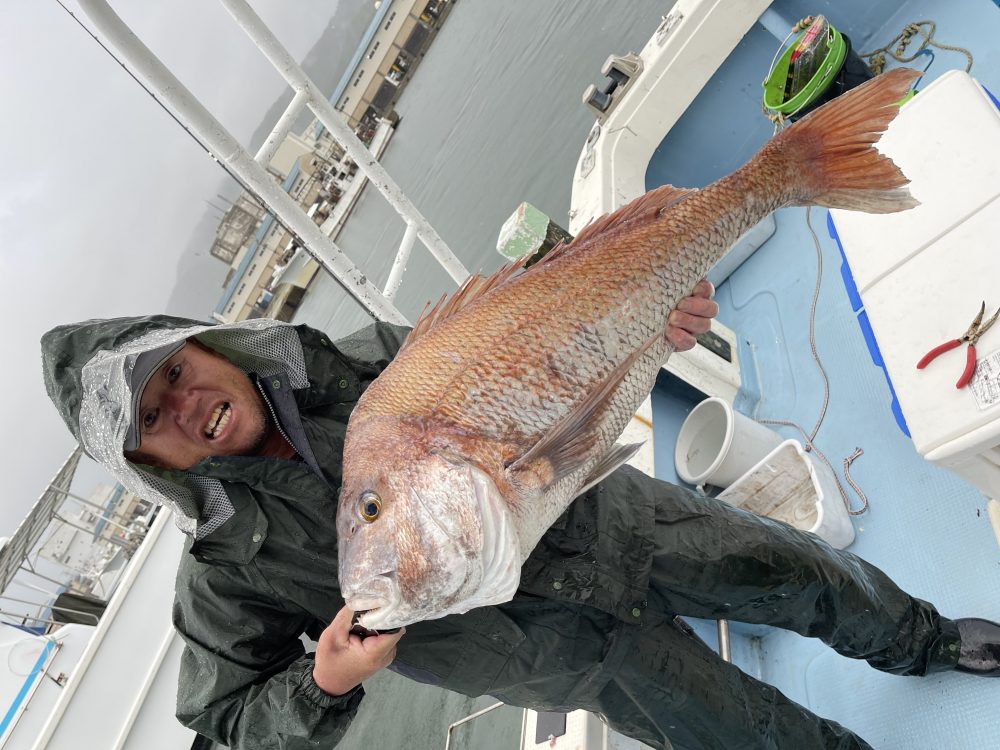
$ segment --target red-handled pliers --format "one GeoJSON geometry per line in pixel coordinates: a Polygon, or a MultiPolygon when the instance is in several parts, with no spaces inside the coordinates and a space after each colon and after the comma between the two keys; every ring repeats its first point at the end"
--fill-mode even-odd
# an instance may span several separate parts
{"type": "Polygon", "coordinates": [[[981,325],[985,310],[985,300],[979,312],[966,332],[962,337],[949,341],[930,350],[917,364],[917,369],[923,369],[934,359],[945,352],[955,348],[964,342],[968,343],[965,369],[956,384],[956,388],[961,389],[970,382],[975,372],[977,363],[977,355],[975,345],[978,340],[994,323],[1000,315],[1000,308],[986,323],[981,325]]]}

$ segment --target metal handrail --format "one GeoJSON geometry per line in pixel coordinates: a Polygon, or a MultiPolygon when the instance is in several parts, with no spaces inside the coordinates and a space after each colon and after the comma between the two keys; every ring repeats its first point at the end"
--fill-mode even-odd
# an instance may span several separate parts
{"type": "Polygon", "coordinates": [[[392,206],[454,280],[459,283],[466,279],[468,272],[427,221],[342,119],[340,115],[245,0],[219,0],[296,93],[293,100],[256,156],[251,155],[171,72],[118,16],[106,0],[79,0],[79,4],[103,36],[112,42],[123,58],[121,62],[131,74],[142,79],[157,98],[169,105],[172,112],[210,151],[215,159],[230,169],[250,191],[259,197],[287,228],[299,236],[305,248],[366,310],[379,319],[402,324],[409,322],[390,301],[347,257],[330,237],[324,234],[266,170],[262,164],[289,132],[297,114],[307,106],[392,206]]]}
{"type": "Polygon", "coordinates": [[[729,623],[726,619],[721,619],[717,621],[717,628],[719,644],[719,653],[721,658],[725,661],[731,663],[732,659],[731,654],[731,647],[729,623]]]}
{"type": "Polygon", "coordinates": [[[450,724],[447,729],[446,738],[445,750],[450,750],[451,745],[452,731],[457,727],[473,720],[483,715],[506,705],[504,702],[498,702],[478,711],[450,724]]]}
{"type": "Polygon", "coordinates": [[[0,591],[6,590],[38,541],[48,527],[56,508],[64,499],[61,488],[70,486],[83,452],[78,445],[65,461],[35,504],[8,540],[0,548],[0,591]]]}
{"type": "MultiPolygon", "coordinates": [[[[99,621],[99,616],[89,611],[54,605],[47,606],[43,604],[19,598],[14,597],[4,594],[0,594],[0,601],[4,600],[24,604],[29,604],[37,607],[40,611],[46,608],[54,612],[64,612],[77,615],[91,619],[93,619],[95,626],[99,621]]],[[[0,615],[13,616],[18,616],[37,621],[47,621],[40,617],[25,614],[19,615],[0,609],[0,615]]]]}
{"type": "Polygon", "coordinates": [[[415,228],[417,235],[454,281],[460,284],[468,277],[469,273],[432,227],[349,127],[320,89],[309,77],[245,0],[219,0],[240,26],[292,88],[307,95],[307,104],[319,120],[345,149],[347,154],[369,178],[406,223],[415,228]]]}

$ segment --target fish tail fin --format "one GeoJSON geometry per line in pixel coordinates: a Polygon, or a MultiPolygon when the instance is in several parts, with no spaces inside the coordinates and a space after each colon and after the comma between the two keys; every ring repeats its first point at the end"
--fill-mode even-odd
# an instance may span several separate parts
{"type": "Polygon", "coordinates": [[[788,167],[790,194],[787,205],[815,205],[876,213],[892,213],[920,205],[905,186],[910,182],[891,159],[879,153],[873,146],[898,113],[899,104],[920,72],[901,68],[879,76],[837,98],[794,124],[774,138],[760,152],[761,161],[782,160],[788,167]]]}

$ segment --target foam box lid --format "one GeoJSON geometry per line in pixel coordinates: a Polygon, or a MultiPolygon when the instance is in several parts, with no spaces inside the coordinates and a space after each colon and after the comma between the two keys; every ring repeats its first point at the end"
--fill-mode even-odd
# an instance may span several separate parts
{"type": "Polygon", "coordinates": [[[964,71],[949,71],[930,84],[902,107],[901,112],[878,143],[879,150],[891,157],[911,181],[910,191],[922,204],[911,210],[895,214],[877,215],[841,210],[831,211],[844,251],[848,258],[858,290],[862,295],[877,282],[1000,194],[1000,113],[980,85],[964,71]]]}
{"type": "MultiPolygon", "coordinates": [[[[956,389],[956,384],[966,365],[966,345],[940,355],[923,370],[916,370],[916,363],[933,347],[963,335],[984,300],[988,306],[987,317],[1000,307],[1000,195],[963,222],[929,244],[897,269],[880,279],[863,294],[863,302],[917,450],[926,457],[939,461],[957,453],[975,452],[1000,443],[1000,400],[984,409],[970,387],[956,389]]],[[[976,344],[980,361],[1000,350],[1000,323],[995,324],[976,344]]]]}

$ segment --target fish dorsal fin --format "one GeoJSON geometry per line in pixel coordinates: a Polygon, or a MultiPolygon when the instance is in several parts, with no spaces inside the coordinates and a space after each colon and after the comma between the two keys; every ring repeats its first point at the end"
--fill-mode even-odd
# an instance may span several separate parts
{"type": "MultiPolygon", "coordinates": [[[[605,215],[592,222],[581,231],[575,238],[571,246],[585,241],[616,226],[643,216],[653,217],[659,213],[675,205],[699,190],[691,188],[679,188],[666,184],[648,192],[643,196],[631,202],[611,213],[605,215]]],[[[548,256],[542,260],[549,260],[548,256]]]]}
{"type": "Polygon", "coordinates": [[[488,277],[478,273],[469,276],[459,289],[450,296],[443,295],[432,308],[428,302],[400,350],[401,351],[437,325],[447,319],[491,290],[503,284],[522,268],[522,262],[506,263],[488,277]]]}
{"type": "Polygon", "coordinates": [[[651,337],[618,365],[570,412],[566,415],[530,449],[508,467],[508,471],[515,473],[522,470],[533,471],[532,465],[541,460],[547,461],[550,470],[540,473],[549,477],[549,483],[553,483],[570,474],[590,457],[595,446],[597,432],[594,422],[599,421],[612,394],[639,358],[656,342],[664,337],[662,330],[651,337]]]}
{"type": "Polygon", "coordinates": [[[561,240],[554,246],[541,258],[532,266],[540,266],[557,258],[564,254],[566,248],[571,246],[572,240],[568,242],[561,240]]]}

